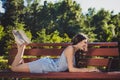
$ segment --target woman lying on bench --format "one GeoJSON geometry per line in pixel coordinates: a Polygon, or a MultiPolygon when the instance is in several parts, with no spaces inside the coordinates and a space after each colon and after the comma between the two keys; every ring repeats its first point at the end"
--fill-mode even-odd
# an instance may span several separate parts
{"type": "Polygon", "coordinates": [[[75,65],[75,53],[78,51],[87,51],[88,42],[88,38],[83,34],[77,34],[72,40],[72,45],[70,45],[64,49],[64,50],[61,55],[59,59],[55,60],[52,59],[47,57],[39,59],[38,60],[26,63],[24,63],[23,59],[22,59],[26,45],[28,44],[24,43],[22,45],[17,42],[17,40],[16,40],[18,51],[17,55],[16,55],[14,60],[11,66],[11,70],[17,72],[23,72],[38,73],[54,72],[57,72],[69,70],[69,72],[91,72],[95,71],[98,72],[100,71],[96,68],[88,69],[90,68],[76,68],[75,65]]]}

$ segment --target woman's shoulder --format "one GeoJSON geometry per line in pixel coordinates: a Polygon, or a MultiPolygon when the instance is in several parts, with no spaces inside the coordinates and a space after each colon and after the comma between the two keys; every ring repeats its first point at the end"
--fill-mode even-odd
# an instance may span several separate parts
{"type": "Polygon", "coordinates": [[[72,45],[67,46],[69,47],[65,47],[67,48],[63,51],[67,52],[71,51],[70,52],[72,51],[73,53],[74,49],[72,45]]]}
{"type": "Polygon", "coordinates": [[[73,49],[73,45],[70,45],[66,48],[73,49]]]}

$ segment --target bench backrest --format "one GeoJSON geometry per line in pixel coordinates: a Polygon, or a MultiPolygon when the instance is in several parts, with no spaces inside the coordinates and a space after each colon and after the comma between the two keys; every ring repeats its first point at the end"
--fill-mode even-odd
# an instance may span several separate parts
{"type": "MultiPolygon", "coordinates": [[[[87,44],[89,45],[88,53],[87,51],[86,57],[87,55],[86,59],[84,59],[85,64],[88,66],[92,66],[103,67],[107,70],[110,70],[111,68],[112,67],[113,70],[113,64],[113,63],[117,62],[116,63],[114,67],[118,66],[117,67],[119,66],[117,65],[116,65],[119,60],[117,59],[119,59],[119,55],[118,44],[117,42],[93,42],[95,43],[91,43],[87,44]],[[112,65],[112,66],[111,66],[108,65],[112,65]]],[[[40,58],[46,56],[48,56],[52,58],[58,58],[61,54],[64,49],[69,45],[71,45],[71,43],[31,43],[33,44],[29,44],[26,49],[24,55],[24,61],[27,62],[39,59],[40,58]]],[[[17,49],[15,45],[14,45],[10,51],[9,52],[9,56],[8,63],[10,66],[17,52],[17,49]]],[[[79,61],[78,62],[79,64],[79,61]]]]}

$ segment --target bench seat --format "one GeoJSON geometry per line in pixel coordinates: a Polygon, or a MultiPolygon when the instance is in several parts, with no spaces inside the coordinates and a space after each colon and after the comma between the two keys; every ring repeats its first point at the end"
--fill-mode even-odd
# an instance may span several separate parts
{"type": "Polygon", "coordinates": [[[120,80],[120,72],[115,71],[113,72],[56,72],[42,73],[25,73],[17,72],[7,71],[4,71],[0,72],[0,74],[1,77],[4,76],[4,78],[14,78],[12,77],[17,78],[46,78],[61,79],[102,79],[109,80],[107,79],[111,80],[115,79],[116,80],[120,80]]]}

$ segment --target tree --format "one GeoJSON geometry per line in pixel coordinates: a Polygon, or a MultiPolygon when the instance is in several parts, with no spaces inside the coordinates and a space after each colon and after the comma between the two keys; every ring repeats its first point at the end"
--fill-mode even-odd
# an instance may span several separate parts
{"type": "Polygon", "coordinates": [[[57,29],[60,33],[67,33],[71,39],[75,34],[77,34],[79,31],[80,33],[80,24],[79,24],[81,20],[81,12],[82,14],[81,10],[80,5],[75,2],[76,1],[68,0],[64,0],[60,3],[58,4],[61,6],[57,7],[57,11],[58,15],[57,14],[57,19],[56,19],[58,24],[57,29]]]}
{"type": "Polygon", "coordinates": [[[83,32],[88,35],[89,39],[89,42],[92,42],[97,40],[96,35],[97,34],[93,33],[95,29],[95,25],[94,27],[91,23],[93,19],[93,16],[96,14],[95,9],[96,8],[89,8],[88,11],[89,12],[82,17],[85,17],[81,19],[83,20],[81,24],[82,27],[81,32],[83,32]]]}
{"type": "Polygon", "coordinates": [[[41,23],[40,19],[40,16],[43,16],[41,15],[39,15],[39,14],[41,10],[41,5],[40,5],[37,3],[41,0],[32,0],[35,1],[31,3],[31,0],[27,0],[28,4],[25,8],[24,11],[25,9],[24,18],[24,23],[26,24],[26,28],[30,30],[31,30],[31,31],[35,38],[36,34],[36,32],[39,31],[40,26],[41,28],[40,21],[41,23]]]}
{"type": "Polygon", "coordinates": [[[120,21],[119,23],[120,17],[120,12],[119,14],[113,15],[112,14],[111,21],[108,23],[111,24],[113,26],[115,26],[113,27],[116,29],[112,30],[114,37],[113,36],[113,41],[119,41],[120,43],[120,21]]]}
{"type": "Polygon", "coordinates": [[[34,0],[34,2],[27,7],[25,15],[26,15],[25,18],[25,23],[28,29],[32,30],[32,34],[34,35],[34,38],[36,38],[36,32],[37,32],[42,29],[45,28],[47,33],[48,34],[49,34],[57,30],[59,31],[61,36],[64,36],[64,33],[69,34],[67,35],[71,38],[72,37],[79,32],[80,32],[80,27],[81,29],[80,25],[82,13],[81,10],[80,5],[75,2],[76,1],[69,0],[65,0],[58,2],[54,4],[52,3],[48,3],[46,0],[43,5],[39,5],[36,1],[35,3],[36,0],[34,0]],[[31,21],[31,23],[28,22],[31,21]]]}
{"type": "Polygon", "coordinates": [[[1,23],[6,29],[5,30],[8,28],[8,25],[15,26],[15,22],[21,22],[22,18],[21,20],[21,16],[23,13],[24,4],[23,6],[23,0],[16,0],[18,1],[14,0],[7,0],[5,4],[4,5],[6,11],[5,12],[2,18],[1,23]]]}
{"type": "Polygon", "coordinates": [[[111,35],[113,34],[112,31],[113,29],[114,31],[114,26],[111,27],[111,25],[110,27],[108,23],[111,19],[111,15],[109,11],[104,11],[106,10],[102,9],[98,11],[93,17],[92,22],[91,20],[91,25],[95,27],[94,33],[97,34],[97,37],[95,38],[99,39],[96,41],[112,41],[113,36],[111,35]]]}

